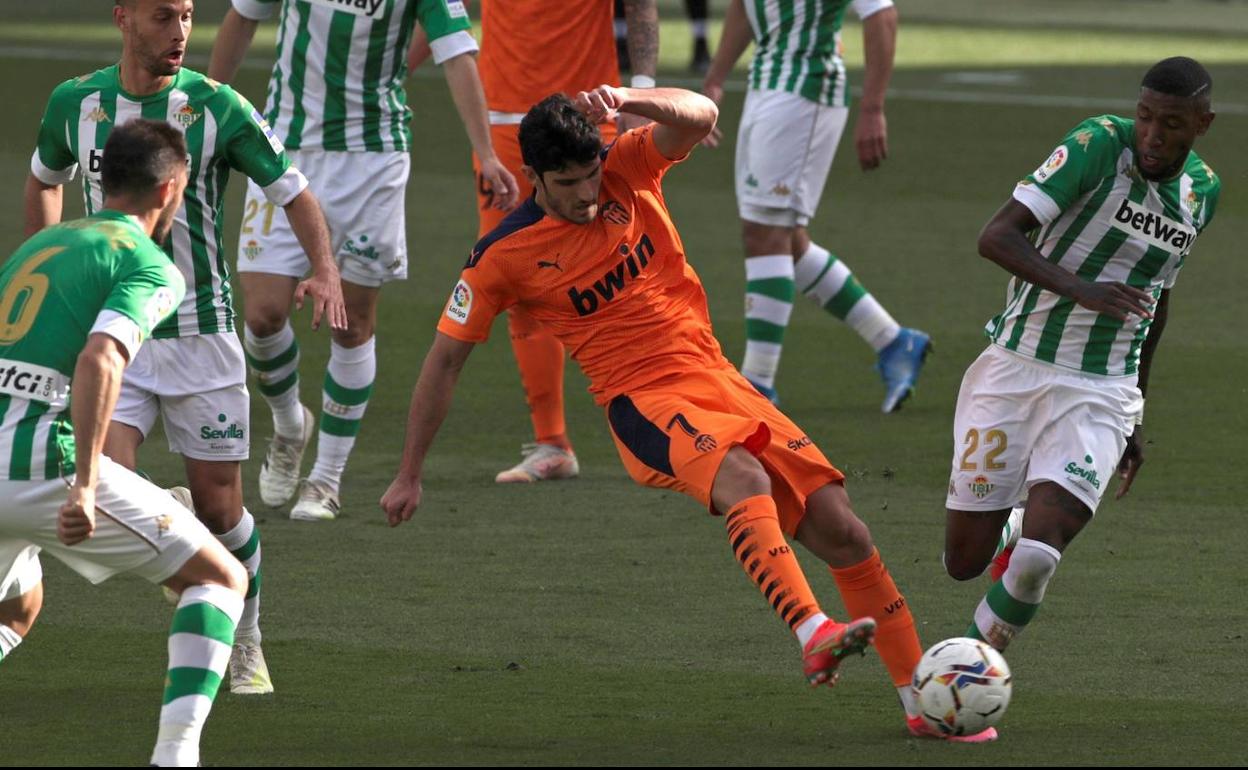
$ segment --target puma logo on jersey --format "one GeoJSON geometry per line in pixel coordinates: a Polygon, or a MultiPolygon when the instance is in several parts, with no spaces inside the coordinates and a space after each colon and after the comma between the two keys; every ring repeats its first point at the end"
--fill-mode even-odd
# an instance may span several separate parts
{"type": "Polygon", "coordinates": [[[560,255],[557,254],[552,261],[542,260],[537,260],[537,265],[539,269],[552,267],[560,272],[564,272],[559,263],[559,259],[560,255]]]}
{"type": "Polygon", "coordinates": [[[1116,229],[1156,247],[1182,256],[1188,253],[1198,233],[1193,227],[1153,212],[1124,198],[1113,218],[1113,225],[1116,229]]]}
{"type": "Polygon", "coordinates": [[[603,303],[612,301],[617,295],[621,294],[631,281],[638,278],[641,272],[648,264],[655,251],[653,244],[644,233],[630,252],[627,245],[620,245],[620,252],[626,256],[622,259],[599,280],[594,282],[591,289],[581,290],[574,286],[568,290],[568,295],[579,316],[589,316],[600,308],[600,298],[603,303]]]}
{"type": "Polygon", "coordinates": [[[385,8],[385,0],[307,0],[313,4],[325,7],[359,16],[366,16],[371,18],[378,15],[378,11],[385,8]]]}

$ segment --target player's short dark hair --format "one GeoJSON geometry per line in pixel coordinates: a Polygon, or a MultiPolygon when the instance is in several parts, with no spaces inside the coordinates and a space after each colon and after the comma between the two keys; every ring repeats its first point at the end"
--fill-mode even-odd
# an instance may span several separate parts
{"type": "Polygon", "coordinates": [[[1151,67],[1144,76],[1141,86],[1162,94],[1191,99],[1211,99],[1212,79],[1205,67],[1191,57],[1177,56],[1162,60],[1151,67]]]}
{"type": "Polygon", "coordinates": [[[183,135],[166,122],[146,119],[133,119],[111,131],[104,147],[101,165],[101,182],[104,193],[111,196],[144,195],[174,174],[177,168],[187,163],[187,148],[183,135]]]}
{"type": "Polygon", "coordinates": [[[593,162],[601,152],[602,142],[598,129],[572,102],[566,95],[559,93],[547,97],[530,109],[521,122],[519,130],[519,140],[523,161],[540,175],[548,171],[559,171],[570,165],[585,165],[593,162]]]}

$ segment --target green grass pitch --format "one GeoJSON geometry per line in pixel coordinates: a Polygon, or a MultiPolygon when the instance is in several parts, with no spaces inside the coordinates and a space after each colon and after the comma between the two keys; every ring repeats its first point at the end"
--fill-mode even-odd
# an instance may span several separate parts
{"type": "MultiPolygon", "coordinates": [[[[476,233],[468,150],[441,79],[417,76],[409,84],[417,142],[408,197],[409,280],[384,290],[379,329],[379,379],[343,489],[344,517],[332,524],[293,523],[259,503],[254,481],[271,422],[258,397],[253,400],[253,459],[244,468],[247,500],[264,537],[264,644],[277,691],[272,697],[219,696],[203,737],[208,764],[976,764],[1242,764],[1245,633],[1245,383],[1248,377],[1243,311],[1248,57],[1215,40],[1218,118],[1198,150],[1225,179],[1222,206],[1182,274],[1152,379],[1146,463],[1130,497],[1107,503],[1065,558],[1034,626],[1008,651],[1017,686],[997,744],[976,748],[910,740],[879,659],[850,660],[835,691],[807,691],[793,640],[734,563],[720,523],[683,496],[639,488],[626,477],[580,375],[569,365],[567,414],[584,473],[579,480],[527,488],[495,487],[492,474],[515,461],[529,426],[504,327],[474,354],[427,467],[424,505],[412,523],[388,530],[376,504],[397,465],[409,393],[441,308],[476,233]]],[[[882,170],[863,175],[844,141],[812,235],[843,258],[901,322],[930,331],[937,346],[915,396],[898,415],[883,416],[871,352],[847,329],[799,299],[778,382],[785,409],[849,476],[849,490],[915,613],[925,645],[962,632],[985,586],[945,578],[940,566],[953,402],[962,372],[985,343],[979,329],[1004,301],[1006,274],[974,254],[977,230],[1071,125],[1087,115],[1128,109],[1144,62],[1182,51],[1200,57],[1205,37],[1194,32],[1159,41],[1106,32],[1107,44],[1131,49],[1110,61],[1094,51],[1045,67],[1018,31],[967,63],[955,27],[902,28],[925,47],[896,74],[889,110],[891,156],[882,170]]],[[[156,727],[169,609],[156,589],[127,576],[94,588],[49,558],[45,610],[30,637],[0,668],[0,764],[135,764],[145,761],[156,727]]],[[[7,116],[0,124],[0,253],[9,254],[21,240],[21,192],[43,103],[56,82],[113,61],[118,45],[98,30],[77,40],[53,31],[35,38],[0,30],[7,116]]],[[[741,248],[736,233],[730,147],[697,153],[668,176],[667,195],[690,257],[707,287],[718,335],[731,359],[743,351],[741,248]]],[[[304,359],[303,401],[315,404],[329,344],[296,318],[304,359]]],[[[142,465],[159,481],[172,485],[181,473],[158,434],[145,447],[142,465]]],[[[831,577],[803,555],[812,584],[831,612],[840,611],[831,577]]],[[[235,243],[244,184],[231,182],[227,247],[235,243]]],[[[264,71],[244,70],[240,90],[262,103],[264,71]]],[[[725,105],[722,124],[732,135],[740,109],[739,91],[725,105]]],[[[79,211],[77,185],[67,188],[67,214],[79,211]]],[[[192,38],[192,53],[207,54],[210,35],[192,38]]]]}

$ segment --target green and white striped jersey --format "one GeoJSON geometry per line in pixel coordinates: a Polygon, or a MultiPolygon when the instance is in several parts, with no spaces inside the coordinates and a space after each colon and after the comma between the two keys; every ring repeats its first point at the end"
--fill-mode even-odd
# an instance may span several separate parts
{"type": "MultiPolygon", "coordinates": [[[[1197,236],[1213,219],[1220,191],[1220,179],[1192,150],[1179,177],[1165,182],[1148,181],[1141,176],[1135,162],[1134,120],[1107,115],[1087,119],[1073,129],[1042,165],[1018,184],[1012,196],[1031,210],[1041,225],[1034,239],[1044,257],[1088,281],[1118,281],[1150,292],[1155,298],[1174,284],[1197,236]]],[[[1006,309],[987,324],[986,332],[994,343],[1039,361],[1092,374],[1124,376],[1137,374],[1141,347],[1152,321],[1132,316],[1126,323],[1084,308],[1069,299],[1015,277],[1008,287],[1006,309]]]]}
{"type": "Polygon", "coordinates": [[[863,19],[893,5],[892,0],[744,0],[744,8],[754,35],[755,51],[748,78],[749,87],[758,90],[785,91],[824,105],[847,106],[849,102],[845,65],[842,56],[841,30],[845,9],[852,4],[857,15],[863,19]]]}
{"type": "Polygon", "coordinates": [[[281,2],[276,59],[269,82],[265,114],[288,148],[339,151],[406,151],[412,142],[408,125],[411,118],[403,83],[406,73],[406,55],[417,20],[428,37],[435,63],[478,49],[463,0],[232,0],[237,13],[255,21],[269,18],[281,2]]]}
{"type": "Polygon", "coordinates": [[[135,118],[162,119],[184,132],[189,152],[189,183],[170,236],[164,247],[192,288],[176,312],[154,332],[154,338],[170,338],[234,331],[233,314],[227,257],[222,245],[225,190],[230,168],[240,170],[262,187],[269,201],[284,207],[307,186],[307,180],[290,164],[282,145],[263,118],[242,95],[204,76],[183,67],[166,89],[148,96],[133,96],[122,91],[116,65],[63,83],[52,92],[40,129],[37,147],[31,162],[31,173],[46,184],[65,184],[82,169],[85,208],[89,215],[103,206],[100,171],[104,145],[113,127],[135,118]]]}
{"type": "Polygon", "coordinates": [[[69,410],[70,384],[78,356],[92,331],[105,333],[122,343],[131,359],[145,337],[178,306],[187,290],[183,276],[134,219],[116,211],[104,210],[93,216],[45,228],[23,244],[0,268],[0,480],[50,479],[74,473],[74,444],[69,410]]]}

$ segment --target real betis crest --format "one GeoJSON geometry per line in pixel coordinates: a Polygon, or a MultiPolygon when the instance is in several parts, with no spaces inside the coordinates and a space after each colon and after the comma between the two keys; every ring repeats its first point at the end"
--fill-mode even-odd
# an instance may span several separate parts
{"type": "Polygon", "coordinates": [[[191,126],[202,116],[202,112],[196,112],[188,103],[175,112],[173,119],[185,129],[191,126]]]}
{"type": "Polygon", "coordinates": [[[1193,221],[1199,222],[1200,218],[1200,213],[1203,206],[1203,201],[1193,190],[1189,190],[1186,199],[1187,207],[1193,221]]]}
{"type": "Polygon", "coordinates": [[[976,498],[981,499],[990,493],[996,487],[983,475],[978,475],[967,485],[976,498]]]}

